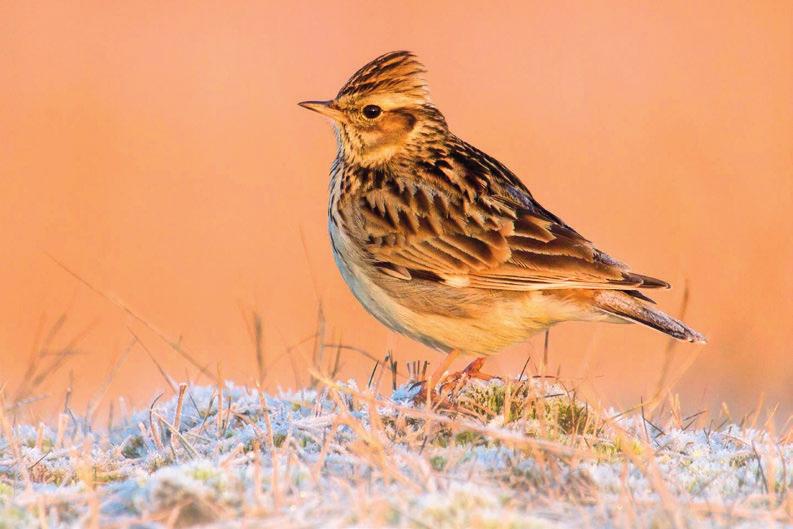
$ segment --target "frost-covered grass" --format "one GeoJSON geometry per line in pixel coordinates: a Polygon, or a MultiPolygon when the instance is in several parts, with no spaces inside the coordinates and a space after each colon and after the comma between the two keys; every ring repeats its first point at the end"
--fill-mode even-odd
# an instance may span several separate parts
{"type": "Polygon", "coordinates": [[[108,432],[94,430],[84,419],[64,413],[54,425],[26,425],[1,412],[0,467],[0,529],[35,527],[158,528],[162,527],[363,528],[367,527],[529,529],[570,528],[756,528],[793,527],[793,441],[764,430],[714,423],[695,425],[672,410],[648,417],[640,410],[624,413],[594,409],[558,385],[536,378],[515,382],[462,381],[428,403],[410,402],[415,390],[406,385],[385,396],[353,384],[325,381],[313,389],[272,395],[228,383],[221,387],[182,385],[177,393],[129,416],[108,432]]]}

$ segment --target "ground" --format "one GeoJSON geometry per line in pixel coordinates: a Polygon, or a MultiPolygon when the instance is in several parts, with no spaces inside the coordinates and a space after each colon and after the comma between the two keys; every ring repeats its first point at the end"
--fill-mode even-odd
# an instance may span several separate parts
{"type": "Polygon", "coordinates": [[[511,382],[463,380],[429,402],[411,402],[417,390],[408,383],[388,395],[319,377],[311,389],[274,395],[235,385],[173,387],[173,397],[156,400],[151,407],[126,416],[109,430],[91,427],[85,419],[66,412],[53,426],[21,424],[10,412],[1,415],[3,429],[0,441],[0,529],[36,527],[69,528],[261,527],[266,528],[486,528],[490,529],[613,528],[793,528],[793,438],[758,428],[679,416],[672,398],[666,412],[656,406],[652,419],[644,408],[620,412],[596,409],[559,385],[539,376],[511,382]]]}

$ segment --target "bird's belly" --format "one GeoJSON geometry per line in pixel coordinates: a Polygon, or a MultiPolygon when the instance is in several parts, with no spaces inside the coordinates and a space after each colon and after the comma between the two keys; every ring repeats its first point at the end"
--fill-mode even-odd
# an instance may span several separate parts
{"type": "Polygon", "coordinates": [[[344,280],[356,298],[364,307],[370,313],[382,323],[398,332],[409,335],[411,333],[400,323],[403,319],[402,311],[391,300],[368,276],[364,271],[364,263],[355,263],[357,252],[352,248],[350,239],[331,222],[329,228],[334,260],[344,280]]]}
{"type": "Polygon", "coordinates": [[[466,354],[490,355],[512,344],[518,343],[560,321],[579,319],[588,319],[580,304],[548,291],[510,292],[495,293],[478,289],[459,288],[421,280],[404,280],[391,277],[372,269],[363,261],[355,258],[356,252],[347,246],[352,242],[331,224],[331,239],[336,263],[344,279],[360,303],[377,319],[394,330],[441,351],[458,350],[466,354]]]}

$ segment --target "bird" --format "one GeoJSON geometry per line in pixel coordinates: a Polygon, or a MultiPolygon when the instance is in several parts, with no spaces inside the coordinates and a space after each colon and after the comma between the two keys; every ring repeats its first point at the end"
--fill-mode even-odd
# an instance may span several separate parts
{"type": "Polygon", "coordinates": [[[462,355],[475,358],[463,372],[472,377],[490,379],[481,370],[484,359],[562,321],[637,323],[687,342],[706,343],[705,336],[657,308],[644,290],[671,288],[668,282],[635,272],[604,252],[536,200],[525,184],[503,163],[451,133],[443,113],[431,102],[425,67],[411,51],[394,51],[377,57],[354,73],[331,100],[300,101],[299,105],[331,119],[337,142],[337,153],[330,170],[328,225],[333,257],[347,285],[364,308],[387,327],[446,354],[427,380],[434,382],[443,380],[453,362],[462,355]]]}

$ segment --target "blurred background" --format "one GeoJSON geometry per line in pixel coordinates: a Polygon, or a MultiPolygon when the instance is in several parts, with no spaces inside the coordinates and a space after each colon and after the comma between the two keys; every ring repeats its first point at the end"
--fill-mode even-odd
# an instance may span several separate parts
{"type": "MultiPolygon", "coordinates": [[[[29,412],[46,416],[60,409],[70,383],[72,406],[81,406],[104,392],[104,403],[123,395],[132,405],[144,405],[166,385],[153,358],[174,378],[205,382],[196,365],[243,384],[258,379],[252,313],[262,316],[261,352],[268,388],[304,386],[322,301],[326,343],[345,343],[379,358],[392,349],[400,360],[439,360],[439,354],[389,332],[356,304],[332,262],[326,231],[327,173],[336,149],[330,126],[295,102],[332,97],[351,73],[378,54],[395,49],[413,49],[427,65],[433,97],[456,133],[507,164],[543,203],[603,249],[642,272],[669,280],[676,288],[656,295],[658,303],[710,337],[707,347],[679,344],[668,354],[666,337],[641,327],[567,323],[551,330],[549,365],[610,405],[626,407],[652,396],[666,364],[685,409],[694,412],[726,403],[736,418],[763,402],[793,413],[793,25],[791,2],[679,2],[587,2],[485,3],[477,2],[303,2],[1,2],[0,16],[0,383],[11,397],[21,386],[37,384],[29,412]],[[148,322],[144,323],[67,273],[50,255],[148,322]],[[27,367],[38,356],[38,373],[53,371],[40,383],[27,367]],[[187,362],[175,349],[187,351],[196,363],[187,362]],[[72,352],[61,366],[57,352],[72,352]]],[[[535,364],[543,354],[542,335],[489,361],[489,372],[517,375],[529,355],[535,364]]],[[[375,362],[352,350],[343,350],[339,376],[365,382],[375,362]]]]}

